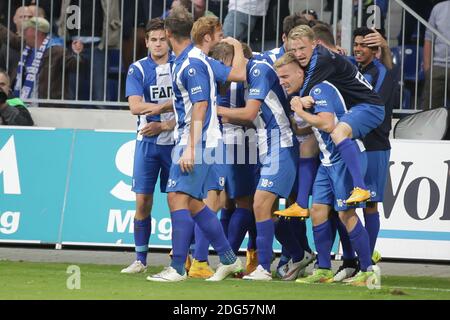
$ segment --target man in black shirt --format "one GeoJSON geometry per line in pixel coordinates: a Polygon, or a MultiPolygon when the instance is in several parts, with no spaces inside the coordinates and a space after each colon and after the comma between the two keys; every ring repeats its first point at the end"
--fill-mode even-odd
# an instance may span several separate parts
{"type": "MultiPolygon", "coordinates": [[[[371,198],[364,210],[365,227],[368,233],[373,263],[378,262],[381,258],[380,254],[374,250],[377,238],[380,228],[380,222],[378,210],[378,202],[382,202],[384,198],[384,192],[389,166],[390,151],[391,147],[389,139],[389,134],[391,129],[392,113],[394,102],[398,97],[399,91],[398,84],[395,80],[392,73],[376,57],[378,47],[368,47],[364,37],[376,32],[365,27],[354,30],[354,56],[350,58],[378,94],[385,104],[385,114],[384,121],[376,128],[363,138],[363,142],[366,149],[367,161],[367,169],[365,177],[366,184],[371,193],[371,198]]],[[[335,281],[341,281],[353,275],[357,270],[357,261],[353,250],[348,240],[347,242],[348,234],[339,228],[339,235],[342,241],[343,255],[343,264],[339,269],[335,276],[335,281]]]]}
{"type": "MultiPolygon", "coordinates": [[[[346,201],[347,205],[363,202],[370,199],[370,194],[364,181],[361,165],[356,161],[359,150],[354,139],[362,138],[381,124],[384,118],[384,106],[382,101],[371,85],[357,69],[345,57],[334,53],[322,46],[316,44],[313,30],[309,27],[303,25],[295,28],[289,33],[289,48],[296,56],[306,73],[305,82],[300,92],[301,96],[306,96],[310,91],[312,87],[321,82],[327,81],[337,88],[342,94],[342,99],[348,110],[334,129],[331,134],[333,141],[336,145],[353,178],[354,188],[351,195],[346,201]]],[[[303,106],[308,108],[314,105],[313,99],[309,97],[302,98],[303,106]]]]}

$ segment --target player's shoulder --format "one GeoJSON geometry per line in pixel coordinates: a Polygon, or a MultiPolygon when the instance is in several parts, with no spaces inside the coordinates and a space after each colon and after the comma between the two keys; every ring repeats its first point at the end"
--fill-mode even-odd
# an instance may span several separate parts
{"type": "Polygon", "coordinates": [[[274,73],[275,72],[273,68],[267,61],[263,60],[256,59],[252,59],[248,61],[249,65],[249,76],[254,77],[259,77],[260,75],[264,75],[266,76],[271,73],[273,72],[274,73]]]}
{"type": "Polygon", "coordinates": [[[334,85],[327,81],[324,81],[317,84],[312,87],[309,94],[314,98],[315,97],[324,97],[334,95],[338,90],[334,85]]]}
{"type": "Polygon", "coordinates": [[[148,65],[146,69],[146,63],[148,59],[149,58],[143,58],[134,62],[129,66],[128,75],[129,76],[135,76],[139,75],[140,76],[144,76],[145,74],[145,69],[149,70],[148,69],[148,65]]]}

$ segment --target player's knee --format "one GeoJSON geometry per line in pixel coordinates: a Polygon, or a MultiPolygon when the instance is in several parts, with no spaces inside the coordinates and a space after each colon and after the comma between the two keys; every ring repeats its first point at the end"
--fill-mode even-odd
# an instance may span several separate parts
{"type": "Polygon", "coordinates": [[[350,126],[344,123],[339,123],[331,133],[331,137],[333,141],[336,145],[340,143],[344,140],[352,137],[352,131],[350,126]]]}
{"type": "Polygon", "coordinates": [[[177,194],[174,192],[172,192],[168,194],[168,202],[169,210],[172,212],[177,210],[179,206],[178,199],[179,198],[177,194]]]}
{"type": "Polygon", "coordinates": [[[378,203],[376,202],[367,202],[366,204],[366,208],[363,209],[364,214],[374,214],[378,213],[378,203]]]}

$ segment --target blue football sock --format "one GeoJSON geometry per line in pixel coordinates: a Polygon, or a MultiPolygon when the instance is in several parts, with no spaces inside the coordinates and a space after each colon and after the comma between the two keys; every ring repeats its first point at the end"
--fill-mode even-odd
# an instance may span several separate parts
{"type": "Polygon", "coordinates": [[[252,213],[252,221],[249,227],[248,233],[249,235],[249,237],[247,245],[247,250],[255,250],[257,249],[256,242],[257,233],[256,228],[256,223],[254,213],[252,213]]]}
{"type": "Polygon", "coordinates": [[[339,218],[337,220],[337,229],[339,234],[341,245],[342,243],[343,257],[341,257],[345,260],[350,260],[356,258],[355,253],[350,240],[349,235],[345,226],[339,218]]]}
{"type": "Polygon", "coordinates": [[[333,240],[333,244],[336,238],[337,230],[337,223],[339,219],[337,212],[336,212],[332,209],[331,213],[330,211],[329,219],[331,226],[331,237],[333,240]]]}
{"type": "Polygon", "coordinates": [[[351,175],[353,180],[354,187],[358,187],[363,189],[367,189],[364,181],[364,177],[359,159],[360,159],[360,152],[358,147],[355,141],[347,138],[337,145],[337,148],[351,175]]]}
{"type": "Polygon", "coordinates": [[[150,216],[143,220],[138,220],[134,219],[134,236],[136,256],[136,260],[140,261],[143,265],[147,265],[147,260],[148,246],[151,233],[151,218],[150,216]]]}
{"type": "Polygon", "coordinates": [[[370,249],[371,254],[373,254],[375,247],[378,235],[380,228],[380,220],[379,213],[377,212],[373,214],[364,214],[365,223],[365,227],[369,235],[370,249]]]}
{"type": "Polygon", "coordinates": [[[253,222],[253,214],[250,210],[242,208],[236,208],[230,219],[228,230],[228,239],[229,243],[235,254],[237,254],[239,249],[246,234],[250,227],[253,222]]]}
{"type": "Polygon", "coordinates": [[[301,247],[306,251],[310,253],[312,252],[311,248],[310,248],[307,236],[306,221],[302,219],[294,218],[293,218],[289,220],[289,222],[291,231],[293,232],[295,237],[298,241],[301,247]]]}
{"type": "Polygon", "coordinates": [[[297,196],[296,203],[303,208],[309,208],[309,196],[312,192],[312,188],[316,175],[319,165],[319,161],[317,157],[311,158],[300,158],[298,165],[298,191],[297,196]]]}
{"type": "Polygon", "coordinates": [[[271,261],[272,257],[272,248],[274,236],[274,223],[271,218],[267,220],[260,222],[256,222],[257,234],[256,243],[257,241],[257,252],[259,265],[261,265],[266,271],[270,272],[271,261]]]}
{"type": "Polygon", "coordinates": [[[197,223],[196,222],[194,229],[195,239],[195,243],[193,256],[195,260],[202,262],[206,261],[208,260],[209,248],[209,244],[210,244],[208,240],[205,236],[202,231],[199,227],[197,223]]]}
{"type": "Polygon", "coordinates": [[[188,254],[189,248],[194,231],[194,222],[191,216],[191,212],[187,209],[177,210],[178,211],[171,212],[172,228],[172,243],[173,255],[171,265],[181,276],[185,273],[185,262],[188,254]]]}
{"type": "Polygon", "coordinates": [[[359,218],[357,223],[353,230],[349,234],[350,240],[353,247],[357,253],[360,264],[361,271],[365,272],[372,263],[371,255],[370,251],[369,238],[368,234],[366,230],[363,226],[359,218]]]}
{"type": "Polygon", "coordinates": [[[276,238],[280,243],[289,253],[294,263],[301,261],[304,257],[304,249],[300,245],[298,241],[295,237],[291,230],[289,220],[281,218],[275,223],[275,234],[276,238]]]}
{"type": "Polygon", "coordinates": [[[221,208],[220,220],[223,229],[226,236],[228,237],[228,230],[230,219],[234,211],[234,210],[223,208],[222,210],[221,208]]]}
{"type": "Polygon", "coordinates": [[[196,214],[193,218],[195,222],[199,227],[202,231],[204,235],[209,241],[219,256],[220,260],[222,264],[230,264],[234,263],[237,259],[226,238],[221,224],[215,213],[209,208],[206,205],[201,211],[196,214]]]}
{"type": "Polygon", "coordinates": [[[314,242],[315,242],[316,250],[318,253],[318,262],[319,268],[324,269],[331,269],[331,252],[333,243],[332,234],[331,222],[328,220],[323,223],[317,226],[313,226],[314,242]]]}

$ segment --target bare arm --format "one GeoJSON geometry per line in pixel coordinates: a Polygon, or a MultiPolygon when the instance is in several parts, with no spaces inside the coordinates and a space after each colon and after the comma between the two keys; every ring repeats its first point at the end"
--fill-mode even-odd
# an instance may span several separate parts
{"type": "Polygon", "coordinates": [[[167,131],[172,131],[175,127],[176,123],[175,119],[171,119],[173,120],[158,122],[151,122],[145,125],[143,129],[141,131],[140,129],[140,134],[144,135],[145,136],[153,136],[158,135],[162,132],[167,131]]]}
{"type": "Polygon", "coordinates": [[[307,112],[304,110],[303,105],[300,99],[295,98],[291,100],[291,109],[295,112],[301,117],[308,123],[312,126],[320,130],[325,132],[330,133],[334,130],[335,126],[334,119],[334,115],[329,112],[321,112],[315,115],[307,112]]]}
{"type": "Polygon", "coordinates": [[[364,37],[364,43],[369,47],[374,47],[378,46],[381,50],[381,61],[386,68],[390,70],[393,68],[392,59],[392,55],[389,47],[386,40],[385,40],[381,34],[374,29],[371,29],[376,33],[373,33],[369,34],[364,37]]]}
{"type": "Polygon", "coordinates": [[[250,122],[254,120],[257,116],[262,102],[258,100],[253,99],[249,99],[247,102],[245,107],[241,108],[234,108],[218,107],[218,115],[223,117],[227,119],[227,122],[233,123],[246,122],[250,122]]]}
{"type": "Polygon", "coordinates": [[[238,40],[228,37],[222,40],[222,41],[227,43],[233,45],[234,49],[234,56],[232,64],[232,68],[230,73],[227,79],[229,81],[235,82],[239,82],[246,81],[246,69],[247,61],[244,56],[243,49],[241,44],[238,40]]]}
{"type": "Polygon", "coordinates": [[[172,100],[168,100],[168,101],[162,104],[148,103],[143,101],[142,96],[129,96],[128,99],[130,110],[133,115],[156,115],[167,112],[173,111],[173,104],[172,100]]]}
{"type": "Polygon", "coordinates": [[[193,171],[194,166],[195,154],[195,147],[202,137],[202,130],[207,108],[208,108],[208,101],[200,101],[193,105],[191,121],[190,129],[190,133],[185,151],[179,161],[182,172],[189,172],[193,171]]]}

